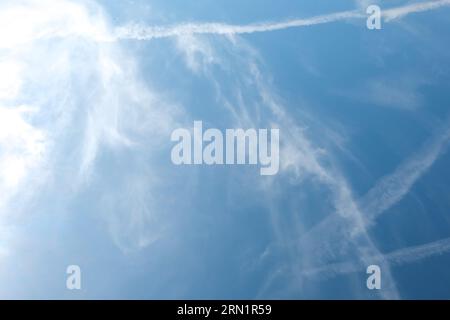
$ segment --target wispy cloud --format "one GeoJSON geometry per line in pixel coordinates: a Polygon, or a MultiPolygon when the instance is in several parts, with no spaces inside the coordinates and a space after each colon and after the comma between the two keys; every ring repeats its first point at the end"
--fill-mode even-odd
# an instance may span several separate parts
{"type": "Polygon", "coordinates": [[[136,58],[128,54],[118,42],[104,42],[100,36],[112,33],[112,28],[100,7],[90,1],[77,2],[62,0],[2,1],[0,5],[0,147],[0,225],[9,226],[7,216],[14,212],[14,223],[33,217],[31,206],[39,203],[39,210],[45,211],[49,204],[40,202],[44,192],[69,195],[55,199],[65,209],[71,206],[77,207],[77,196],[95,186],[98,198],[103,200],[105,194],[120,194],[121,198],[113,198],[102,202],[104,208],[90,208],[104,213],[104,217],[118,246],[125,248],[140,248],[150,243],[158,234],[158,229],[153,228],[156,205],[149,195],[156,182],[162,184],[157,172],[151,170],[151,155],[175,125],[175,118],[183,112],[164,97],[153,91],[142,78],[136,65],[136,58]],[[131,173],[126,164],[116,162],[116,170],[126,172],[123,183],[101,185],[109,175],[95,169],[101,159],[119,159],[134,153],[147,158],[149,162],[142,162],[140,169],[148,172],[152,179],[131,173]],[[135,205],[132,210],[115,210],[125,201],[124,197],[128,197],[129,202],[142,205],[135,205]]]}
{"type": "MultiPolygon", "coordinates": [[[[352,235],[351,229],[364,230],[364,219],[347,181],[337,167],[332,165],[333,156],[323,151],[315,140],[305,130],[306,125],[297,120],[288,110],[270,82],[270,76],[264,69],[264,64],[257,51],[239,37],[227,37],[218,45],[211,46],[209,42],[219,40],[206,37],[184,36],[184,41],[177,41],[177,48],[186,55],[186,64],[196,73],[200,70],[214,83],[222,105],[225,105],[236,125],[242,126],[263,127],[271,126],[283,128],[283,138],[281,148],[282,173],[280,177],[269,181],[255,181],[266,193],[267,207],[272,208],[271,219],[278,243],[284,248],[289,247],[289,265],[285,267],[292,272],[293,277],[299,276],[302,269],[312,265],[316,265],[339,258],[345,248],[353,254],[368,262],[371,256],[380,254],[375,245],[367,234],[352,235]],[[278,206],[277,194],[274,190],[286,185],[291,181],[303,185],[309,183],[320,185],[330,202],[336,216],[341,217],[347,222],[341,229],[335,229],[334,225],[323,232],[311,233],[311,238],[303,238],[295,244],[289,245],[297,235],[301,234],[302,225],[285,225],[286,215],[297,216],[297,212],[281,212],[278,206]],[[233,81],[229,83],[217,83],[215,79],[228,77],[227,72],[233,72],[233,81]],[[209,61],[215,61],[221,68],[220,75],[209,61]],[[193,69],[191,60],[194,47],[197,59],[193,69]],[[219,46],[225,46],[226,50],[218,52],[213,49],[219,46]],[[239,74],[230,70],[240,70],[239,74]],[[258,106],[256,110],[252,110],[254,105],[258,106]]],[[[390,287],[383,292],[385,298],[399,298],[394,279],[390,275],[388,265],[383,265],[386,277],[390,279],[390,287]]],[[[268,282],[277,281],[277,276],[269,275],[266,283],[262,285],[264,291],[272,285],[268,282]]],[[[306,107],[301,110],[307,114],[306,107]]]]}

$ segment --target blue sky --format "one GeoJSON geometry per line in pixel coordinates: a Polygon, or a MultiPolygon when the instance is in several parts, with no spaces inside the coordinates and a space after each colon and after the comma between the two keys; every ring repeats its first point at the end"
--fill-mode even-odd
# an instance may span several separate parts
{"type": "Polygon", "coordinates": [[[1,0],[0,9],[0,298],[127,299],[242,299],[387,299],[450,298],[450,245],[448,144],[450,137],[449,103],[450,99],[449,1],[244,1],[143,1],[1,0]],[[172,130],[182,127],[191,128],[195,119],[212,128],[280,128],[280,173],[265,178],[252,166],[174,166],[170,160],[172,130]],[[384,13],[381,31],[366,29],[365,8],[373,3],[380,5],[384,13]],[[383,289],[372,291],[366,288],[366,267],[372,264],[381,265],[383,289]],[[79,264],[82,271],[82,291],[69,291],[66,287],[66,267],[79,264]]]}

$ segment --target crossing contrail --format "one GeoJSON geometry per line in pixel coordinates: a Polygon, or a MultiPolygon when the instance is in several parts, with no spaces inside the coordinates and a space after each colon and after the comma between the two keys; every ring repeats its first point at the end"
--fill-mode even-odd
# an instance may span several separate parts
{"type": "MultiPolygon", "coordinates": [[[[238,25],[219,23],[188,23],[170,26],[146,26],[135,24],[120,27],[116,29],[115,39],[147,40],[180,36],[201,34],[224,35],[247,34],[265,32],[304,27],[346,20],[368,18],[367,14],[359,10],[350,10],[302,19],[296,19],[278,22],[273,22],[259,23],[244,25],[238,25]]],[[[450,0],[439,0],[416,3],[400,7],[382,10],[382,17],[387,21],[391,21],[413,13],[423,12],[440,8],[446,6],[450,6],[450,0]]]]}

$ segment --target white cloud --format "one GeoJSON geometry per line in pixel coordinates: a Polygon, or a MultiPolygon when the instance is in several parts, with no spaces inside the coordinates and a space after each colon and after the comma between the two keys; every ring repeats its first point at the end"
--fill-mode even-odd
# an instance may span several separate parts
{"type": "Polygon", "coordinates": [[[215,56],[213,52],[213,48],[206,42],[200,41],[195,37],[191,35],[186,35],[177,37],[177,46],[181,49],[184,54],[188,67],[192,70],[198,73],[204,65],[209,65],[215,62],[215,56]]]}
{"type": "MultiPolygon", "coordinates": [[[[116,159],[139,150],[140,154],[150,157],[175,125],[175,118],[183,113],[167,99],[157,94],[147,86],[136,65],[136,58],[130,55],[119,42],[109,42],[108,35],[112,29],[101,8],[91,1],[43,0],[25,0],[21,1],[2,1],[0,5],[0,194],[0,226],[7,228],[23,223],[37,211],[46,211],[48,204],[38,202],[44,191],[56,194],[71,194],[67,199],[55,198],[53,202],[62,202],[62,208],[77,206],[76,200],[80,191],[90,190],[91,186],[101,184],[108,174],[95,170],[100,157],[107,151],[116,159]],[[14,215],[14,221],[8,220],[7,215],[14,215]]],[[[152,210],[144,206],[137,206],[130,214],[126,209],[105,211],[119,206],[111,202],[106,208],[90,208],[100,211],[108,224],[115,225],[110,229],[119,246],[145,245],[159,230],[145,227],[154,224],[153,213],[158,203],[152,204],[152,210]],[[123,225],[114,223],[118,220],[122,221],[123,225]]],[[[142,202],[153,200],[148,195],[153,185],[138,183],[133,193],[123,191],[124,185],[103,185],[97,193],[117,193],[131,197],[141,193],[142,202]]],[[[161,184],[165,182],[156,178],[160,172],[153,170],[149,161],[141,166],[161,184]]],[[[121,167],[110,170],[127,171],[127,164],[110,161],[121,167]]]]}
{"type": "Polygon", "coordinates": [[[12,48],[34,42],[56,37],[78,36],[103,41],[108,40],[108,36],[106,22],[101,12],[90,1],[84,1],[77,3],[65,0],[60,1],[46,0],[39,1],[29,0],[25,0],[20,2],[8,1],[3,1],[0,5],[0,40],[1,38],[0,49],[12,48]]]}
{"type": "Polygon", "coordinates": [[[0,209],[9,198],[24,180],[28,171],[37,166],[42,159],[43,155],[46,150],[46,132],[34,127],[27,122],[26,117],[30,112],[27,108],[22,107],[8,108],[0,106],[0,191],[2,194],[2,198],[0,202],[0,209]]]}
{"type": "Polygon", "coordinates": [[[8,61],[0,61],[0,100],[11,99],[15,98],[19,91],[22,84],[21,81],[21,76],[22,68],[20,64],[16,61],[6,60],[8,61]]]}

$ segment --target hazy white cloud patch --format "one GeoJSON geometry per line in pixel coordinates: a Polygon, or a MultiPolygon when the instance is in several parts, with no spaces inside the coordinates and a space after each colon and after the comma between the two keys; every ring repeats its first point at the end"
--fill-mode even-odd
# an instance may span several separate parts
{"type": "Polygon", "coordinates": [[[63,38],[68,36],[81,37],[97,40],[106,40],[108,36],[106,21],[102,13],[94,3],[90,1],[84,1],[76,2],[65,0],[60,1],[46,0],[38,1],[31,0],[19,1],[3,1],[0,5],[0,40],[1,38],[0,48],[12,49],[34,42],[48,39],[56,37],[63,38]]]}
{"type": "Polygon", "coordinates": [[[200,69],[213,63],[217,63],[216,59],[217,59],[213,49],[210,43],[200,40],[196,37],[191,35],[187,35],[185,36],[180,36],[176,38],[177,47],[181,49],[184,54],[185,60],[189,68],[193,71],[197,73],[201,71],[200,69]]]}
{"type": "MultiPolygon", "coordinates": [[[[116,160],[127,154],[133,154],[149,160],[142,167],[156,177],[159,173],[152,169],[151,158],[175,124],[182,111],[167,98],[157,94],[149,88],[139,71],[136,60],[117,42],[107,41],[112,28],[101,8],[91,1],[44,0],[40,1],[26,0],[22,1],[3,1],[0,5],[0,191],[2,195],[0,206],[0,225],[20,224],[21,219],[30,219],[34,212],[47,212],[45,201],[40,202],[41,192],[53,190],[55,195],[60,194],[70,195],[54,199],[64,208],[76,207],[78,194],[91,190],[94,194],[103,188],[92,190],[92,186],[101,184],[109,173],[98,171],[96,167],[99,160],[115,164],[109,167],[112,172],[127,171],[127,165],[116,160]],[[14,221],[6,220],[7,215],[14,215],[14,221]],[[31,210],[31,203],[40,205],[31,210]]],[[[105,192],[122,194],[120,199],[112,198],[104,201],[105,205],[92,214],[102,214],[118,244],[128,248],[143,247],[150,244],[158,229],[145,227],[155,224],[154,213],[158,205],[137,205],[130,211],[119,203],[135,202],[137,196],[140,202],[153,201],[149,195],[155,186],[136,182],[123,185],[104,186],[105,192]]],[[[166,183],[161,179],[155,179],[160,184],[166,183]]]]}
{"type": "Polygon", "coordinates": [[[423,85],[427,84],[427,81],[420,77],[413,75],[401,75],[403,76],[388,77],[372,79],[368,81],[361,86],[356,86],[356,89],[351,92],[341,92],[337,91],[337,94],[358,101],[362,106],[369,105],[373,105],[382,107],[398,109],[406,111],[414,111],[418,109],[423,105],[424,97],[420,94],[420,90],[423,85]]]}

